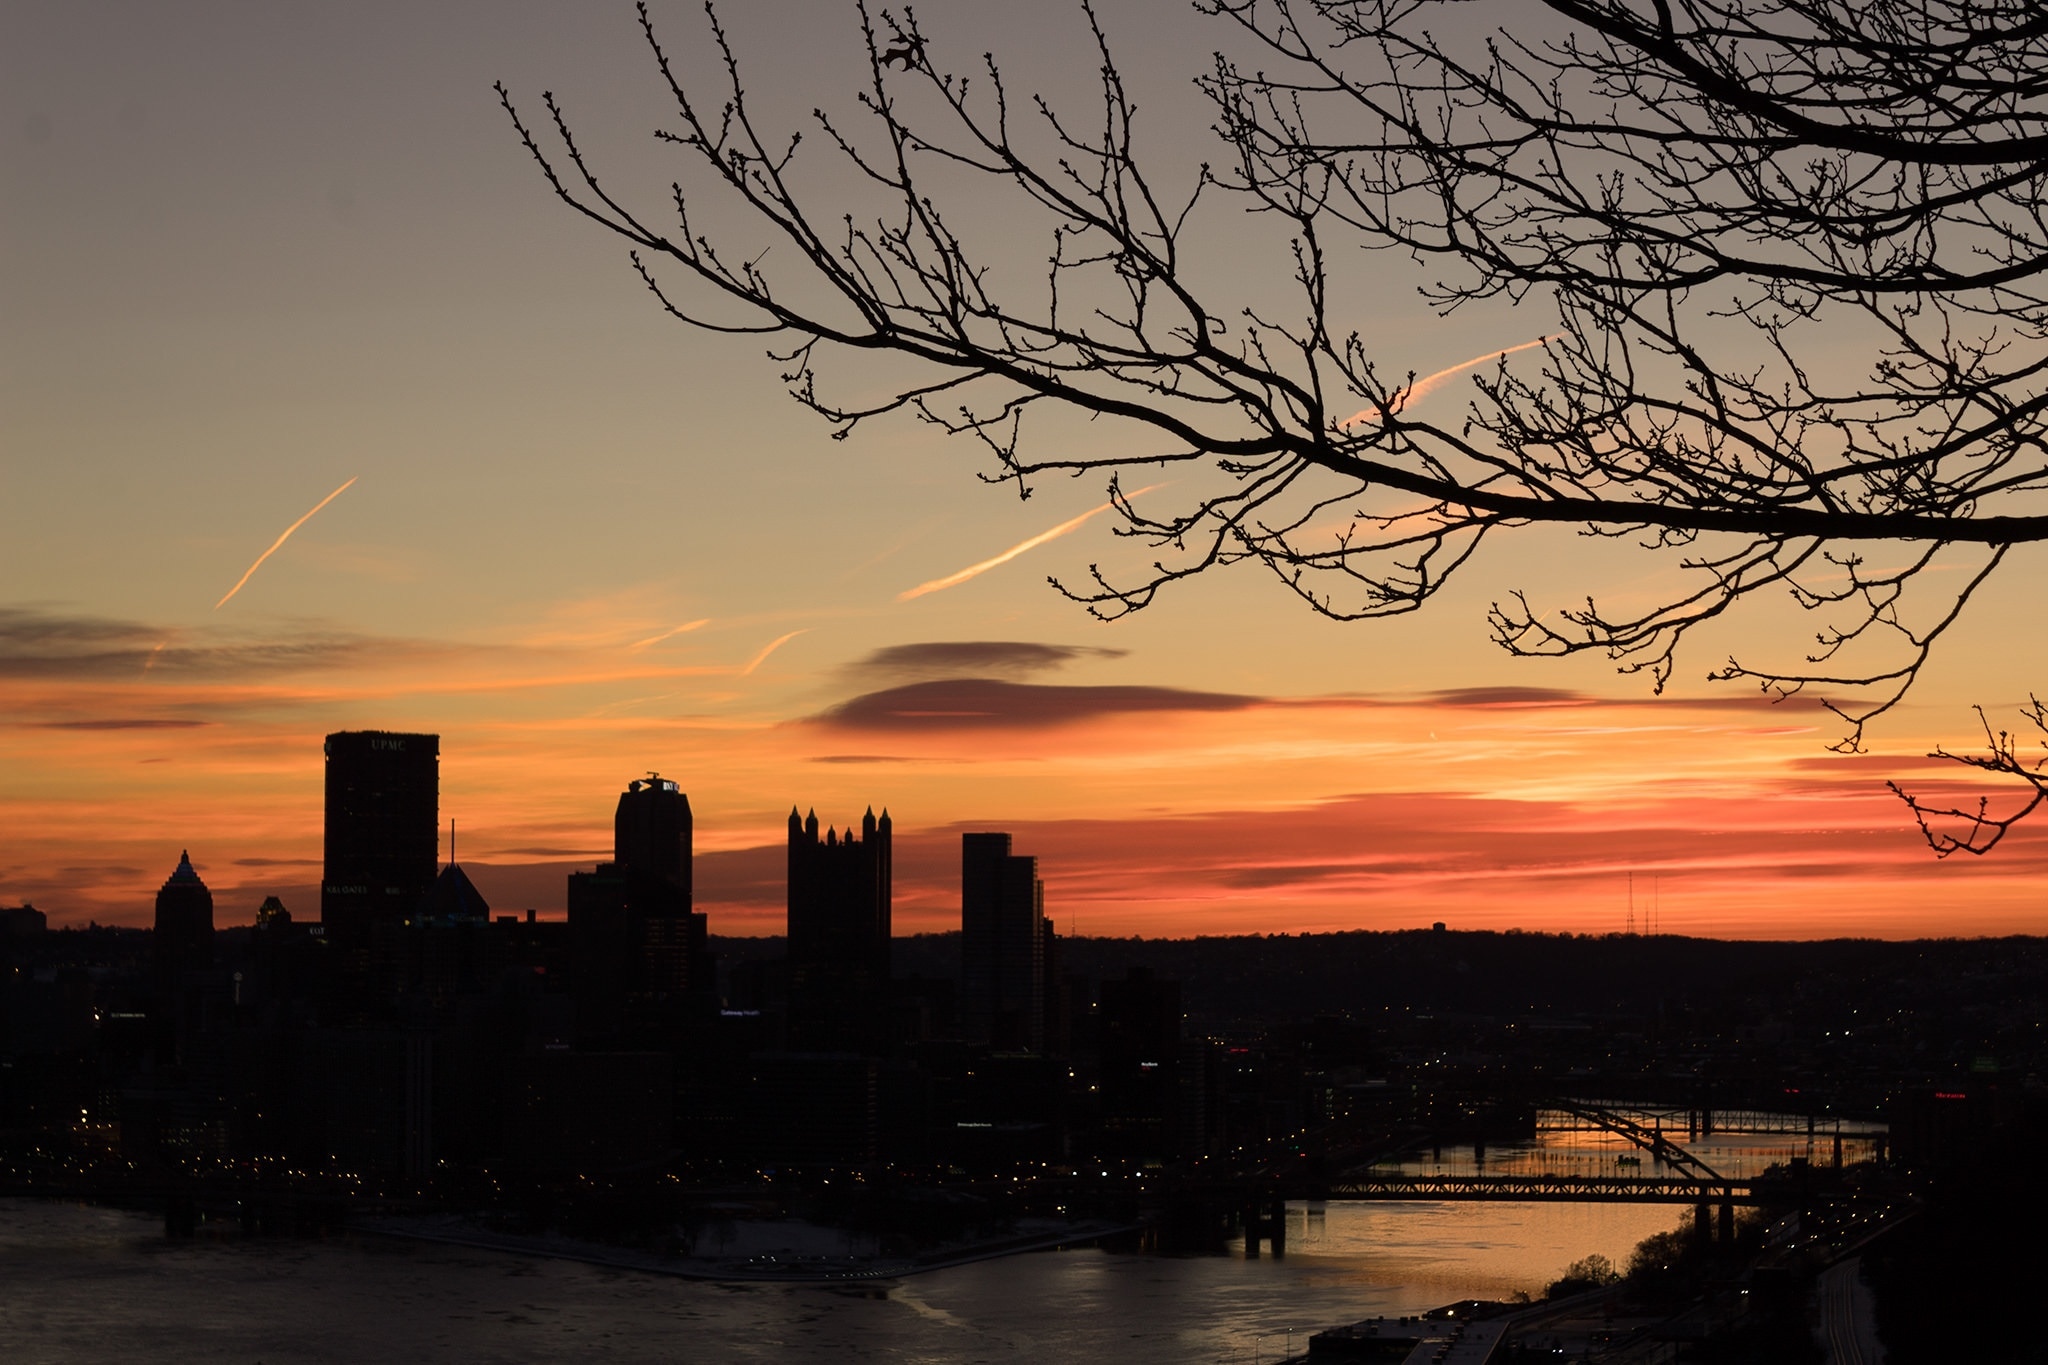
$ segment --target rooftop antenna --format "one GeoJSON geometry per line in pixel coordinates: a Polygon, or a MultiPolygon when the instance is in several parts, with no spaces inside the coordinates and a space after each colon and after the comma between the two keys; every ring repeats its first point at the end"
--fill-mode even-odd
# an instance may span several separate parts
{"type": "Polygon", "coordinates": [[[449,862],[452,867],[456,864],[456,822],[452,816],[449,822],[450,827],[449,850],[449,862]]]}
{"type": "Polygon", "coordinates": [[[1635,933],[1635,912],[1633,900],[1633,876],[1632,871],[1627,874],[1628,878],[1628,891],[1627,932],[1632,937],[1635,933]]]}
{"type": "Polygon", "coordinates": [[[1661,920],[1661,874],[1656,874],[1653,878],[1653,900],[1651,912],[1651,922],[1652,926],[1650,931],[1653,935],[1658,933],[1661,920]]]}

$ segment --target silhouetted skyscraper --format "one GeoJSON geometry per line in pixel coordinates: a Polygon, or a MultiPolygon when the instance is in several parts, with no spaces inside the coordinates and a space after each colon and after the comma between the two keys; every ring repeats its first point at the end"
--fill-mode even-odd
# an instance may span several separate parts
{"type": "Polygon", "coordinates": [[[370,731],[334,733],[326,738],[324,867],[320,917],[330,939],[353,944],[367,941],[373,923],[402,923],[423,904],[435,885],[438,860],[438,735],[370,731]]]}
{"type": "Polygon", "coordinates": [[[153,1014],[158,1026],[156,1037],[159,1058],[166,1062],[177,1060],[203,1020],[206,970],[213,965],[214,944],[213,897],[190,863],[189,854],[181,853],[179,864],[156,895],[153,939],[155,978],[153,1014]]]}
{"type": "Polygon", "coordinates": [[[692,868],[693,819],[689,801],[677,784],[650,772],[648,779],[632,781],[619,799],[615,814],[615,860],[635,884],[653,894],[659,889],[671,893],[677,913],[690,911],[693,899],[692,868]]]}
{"type": "Polygon", "coordinates": [[[489,921],[491,906],[459,865],[451,861],[439,874],[431,891],[422,904],[422,913],[415,916],[415,921],[443,927],[465,923],[480,924],[489,921]]]}
{"type": "Polygon", "coordinates": [[[1009,1051],[1043,1052],[1045,1043],[1045,1002],[1043,894],[1035,857],[1012,856],[1012,837],[1006,833],[968,833],[962,835],[962,963],[961,1020],[965,1041],[1009,1051]]]}
{"type": "Polygon", "coordinates": [[[707,1000],[714,995],[705,916],[692,909],[693,819],[687,797],[675,782],[653,775],[630,783],[615,809],[614,860],[569,877],[568,907],[575,966],[578,1038],[587,1045],[654,1045],[675,1028],[692,999],[707,1000]]]}
{"type": "Polygon", "coordinates": [[[188,852],[181,852],[181,861],[156,895],[153,940],[159,975],[167,983],[173,982],[180,972],[208,967],[213,962],[214,910],[212,894],[191,865],[188,852]]]}
{"type": "Polygon", "coordinates": [[[792,1040],[801,1049],[879,1051],[887,1042],[892,920],[892,821],[886,809],[878,820],[871,808],[864,815],[860,837],[828,829],[821,840],[815,811],[804,821],[793,807],[788,824],[787,949],[791,972],[790,997],[792,1040]]]}

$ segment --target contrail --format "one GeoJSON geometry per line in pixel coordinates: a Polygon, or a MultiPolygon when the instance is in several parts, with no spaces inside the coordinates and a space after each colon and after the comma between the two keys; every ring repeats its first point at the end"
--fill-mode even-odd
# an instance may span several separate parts
{"type": "Polygon", "coordinates": [[[703,618],[679,625],[667,631],[637,642],[628,647],[633,650],[640,650],[687,632],[693,631],[709,624],[711,618],[703,618]]]}
{"type": "Polygon", "coordinates": [[[293,523],[262,553],[236,583],[214,606],[216,611],[240,591],[260,566],[281,547],[291,535],[354,483],[359,476],[352,476],[293,523]]]}
{"type": "MultiPolygon", "coordinates": [[[[1001,565],[1032,549],[1073,532],[1099,514],[1115,506],[1114,500],[1096,507],[1012,547],[993,557],[942,578],[929,581],[899,594],[897,601],[907,601],[960,584],[1001,565]]],[[[1134,491],[1126,498],[1133,498],[1165,486],[1160,483],[1134,491]]]]}
{"type": "MultiPolygon", "coordinates": [[[[1398,412],[1407,406],[1425,397],[1444,381],[1465,371],[1512,354],[1541,346],[1554,337],[1554,333],[1504,349],[1486,353],[1416,380],[1409,386],[1407,394],[1393,405],[1393,411],[1398,412]]],[[[1338,423],[1340,429],[1364,422],[1378,417],[1378,409],[1365,409],[1338,423]]]]}
{"type": "Polygon", "coordinates": [[[748,676],[755,672],[767,658],[788,641],[806,632],[810,628],[804,628],[787,633],[772,641],[755,655],[740,671],[740,676],[748,676]]]}

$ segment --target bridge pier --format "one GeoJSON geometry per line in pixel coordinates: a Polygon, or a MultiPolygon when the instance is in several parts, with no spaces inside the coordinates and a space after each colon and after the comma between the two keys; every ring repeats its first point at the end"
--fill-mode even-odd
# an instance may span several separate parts
{"type": "Polygon", "coordinates": [[[1731,1246],[1735,1243],[1734,1205],[1731,1192],[1723,1190],[1724,1197],[1719,1209],[1719,1241],[1725,1246],[1731,1246]]]}
{"type": "Polygon", "coordinates": [[[1712,1239],[1711,1206],[1706,1202],[1700,1202],[1694,1208],[1694,1240],[1701,1245],[1709,1244],[1712,1239]]]}
{"type": "Polygon", "coordinates": [[[1259,1259],[1261,1241],[1269,1242],[1274,1257],[1283,1258],[1286,1251],[1286,1204],[1284,1196],[1277,1194],[1263,1201],[1254,1195],[1245,1206],[1243,1216],[1246,1260],[1259,1259]]]}

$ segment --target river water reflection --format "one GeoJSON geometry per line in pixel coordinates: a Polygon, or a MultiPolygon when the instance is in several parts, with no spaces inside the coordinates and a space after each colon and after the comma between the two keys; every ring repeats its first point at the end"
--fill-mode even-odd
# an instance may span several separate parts
{"type": "Polygon", "coordinates": [[[850,1290],[792,1285],[719,1285],[562,1262],[364,1236],[321,1241],[234,1239],[165,1243],[156,1220],[111,1209],[0,1199],[0,1356],[10,1363],[126,1360],[309,1363],[408,1360],[497,1362],[678,1361],[1129,1362],[1133,1365],[1271,1361],[1315,1329],[1372,1315],[1412,1313],[1457,1298],[1538,1291],[1572,1260],[1595,1251],[1621,1262],[1640,1238],[1675,1225],[1682,1211],[1668,1206],[1545,1204],[1389,1204],[1292,1207],[1286,1258],[1146,1257],[1084,1249],[1009,1257],[850,1290]]]}

